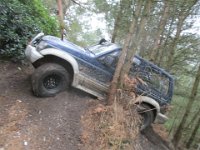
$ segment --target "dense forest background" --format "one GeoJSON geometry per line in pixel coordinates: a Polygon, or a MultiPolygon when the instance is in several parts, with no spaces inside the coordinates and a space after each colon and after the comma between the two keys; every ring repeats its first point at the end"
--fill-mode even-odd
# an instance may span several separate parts
{"type": "MultiPolygon", "coordinates": [[[[196,147],[200,140],[200,89],[199,85],[200,71],[198,71],[200,63],[200,0],[162,0],[158,1],[152,0],[98,0],[63,0],[63,5],[65,28],[65,38],[81,46],[85,47],[96,43],[102,38],[124,45],[126,35],[129,33],[129,25],[134,23],[134,29],[131,34],[132,36],[128,52],[131,57],[133,52],[138,54],[148,60],[152,61],[172,74],[175,79],[175,84],[174,95],[168,115],[170,119],[165,125],[170,138],[180,138],[181,143],[185,143],[188,147],[196,147]]],[[[0,53],[1,58],[11,58],[24,59],[23,53],[26,45],[30,38],[39,32],[59,36],[59,25],[57,17],[57,9],[56,0],[0,0],[0,53]]]]}

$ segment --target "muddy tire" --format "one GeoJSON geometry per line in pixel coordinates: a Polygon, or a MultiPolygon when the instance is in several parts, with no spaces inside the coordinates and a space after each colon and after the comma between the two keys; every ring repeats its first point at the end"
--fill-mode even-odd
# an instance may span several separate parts
{"type": "Polygon", "coordinates": [[[139,105],[138,106],[138,111],[137,109],[138,113],[142,116],[142,123],[140,129],[141,131],[149,127],[150,127],[153,122],[155,117],[154,114],[154,113],[152,109],[149,105],[143,103],[139,105]]]}
{"type": "Polygon", "coordinates": [[[41,97],[47,97],[54,96],[58,93],[64,90],[69,87],[69,82],[70,84],[69,78],[69,74],[67,70],[63,67],[60,65],[53,63],[47,63],[38,67],[33,74],[31,79],[32,85],[32,87],[34,95],[41,97]]]}

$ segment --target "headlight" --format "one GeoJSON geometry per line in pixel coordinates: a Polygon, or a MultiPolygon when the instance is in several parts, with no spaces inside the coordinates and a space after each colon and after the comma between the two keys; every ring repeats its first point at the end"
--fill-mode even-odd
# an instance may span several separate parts
{"type": "Polygon", "coordinates": [[[37,51],[40,51],[46,48],[48,44],[46,42],[42,41],[36,46],[37,51]]]}
{"type": "Polygon", "coordinates": [[[30,43],[32,43],[38,39],[41,39],[44,35],[44,33],[40,33],[38,34],[32,39],[30,43]]]}

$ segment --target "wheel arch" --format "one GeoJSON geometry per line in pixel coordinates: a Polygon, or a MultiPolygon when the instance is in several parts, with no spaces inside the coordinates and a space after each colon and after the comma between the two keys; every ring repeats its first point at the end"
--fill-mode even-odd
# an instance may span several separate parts
{"type": "Polygon", "coordinates": [[[134,103],[139,104],[143,103],[151,107],[153,110],[155,116],[154,117],[154,121],[155,119],[160,112],[160,107],[158,103],[159,102],[157,102],[153,99],[149,97],[145,96],[140,96],[136,98],[136,102],[134,103]]]}
{"type": "Polygon", "coordinates": [[[56,63],[64,67],[69,73],[72,80],[71,81],[75,82],[75,80],[74,76],[79,73],[78,64],[77,62],[71,55],[66,52],[64,52],[60,50],[52,48],[48,48],[46,49],[45,49],[39,52],[44,56],[44,57],[38,60],[33,63],[33,66],[36,68],[42,65],[42,64],[51,62],[52,63],[56,63]]]}

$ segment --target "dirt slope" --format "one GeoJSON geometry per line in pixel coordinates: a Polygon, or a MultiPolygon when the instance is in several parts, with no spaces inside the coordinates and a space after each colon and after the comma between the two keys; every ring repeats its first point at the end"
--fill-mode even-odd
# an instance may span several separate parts
{"type": "MultiPolygon", "coordinates": [[[[81,142],[80,138],[81,132],[81,126],[80,119],[89,106],[89,100],[92,98],[87,94],[75,89],[71,89],[70,92],[64,92],[54,97],[48,98],[38,98],[32,95],[30,83],[30,76],[34,69],[30,66],[24,66],[4,61],[0,61],[0,150],[40,150],[76,150],[81,149],[81,142]]],[[[153,137],[155,138],[148,137],[153,134],[157,135],[151,130],[142,134],[138,138],[144,150],[161,150],[168,149],[158,135],[153,137]],[[149,138],[153,140],[149,142],[149,138]]]]}
{"type": "Polygon", "coordinates": [[[79,137],[81,129],[79,121],[80,117],[83,112],[87,107],[87,100],[89,97],[85,93],[73,89],[69,92],[64,92],[60,94],[55,97],[49,98],[38,98],[32,95],[30,85],[30,81],[29,77],[33,70],[33,67],[22,67],[22,66],[10,63],[1,62],[0,67],[0,148],[3,147],[6,149],[11,149],[15,150],[20,149],[42,149],[73,150],[78,150],[78,145],[79,137]]]}

